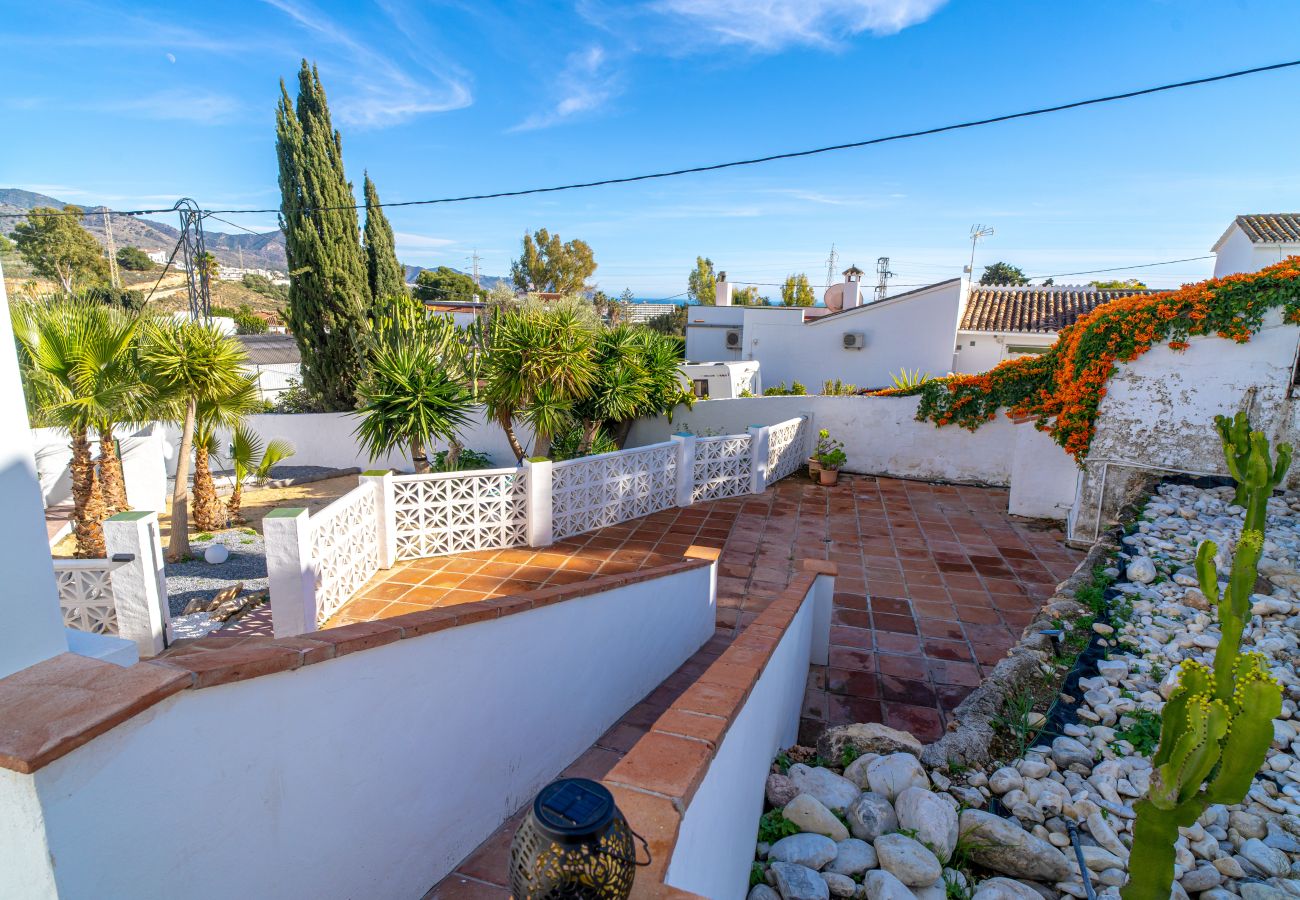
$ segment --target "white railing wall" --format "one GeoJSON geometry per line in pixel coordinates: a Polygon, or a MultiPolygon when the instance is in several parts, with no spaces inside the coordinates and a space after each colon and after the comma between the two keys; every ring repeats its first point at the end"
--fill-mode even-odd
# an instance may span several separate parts
{"type": "Polygon", "coordinates": [[[396,559],[404,560],[479,550],[518,546],[525,543],[525,523],[526,477],[523,469],[499,469],[419,475],[393,475],[393,508],[389,515],[394,529],[396,559]]]}
{"type": "Polygon", "coordinates": [[[118,634],[118,626],[112,580],[113,572],[125,564],[107,559],[55,559],[53,564],[63,620],[66,627],[98,634],[118,634]]]}
{"type": "Polygon", "coordinates": [[[317,623],[322,624],[382,567],[379,515],[380,488],[372,481],[364,481],[358,486],[310,518],[310,552],[316,575],[317,623]]]}
{"type": "Polygon", "coordinates": [[[677,505],[677,443],[669,441],[650,446],[557,462],[552,465],[552,539],[560,539],[648,515],[677,505]]]}
{"type": "Polygon", "coordinates": [[[465,552],[523,546],[542,547],[559,540],[678,506],[762,492],[776,480],[795,471],[804,458],[812,418],[806,415],[770,426],[752,426],[747,434],[700,437],[689,433],[673,435],[670,441],[567,461],[527,460],[522,467],[404,476],[378,471],[362,476],[360,485],[316,514],[293,508],[276,509],[263,520],[272,613],[276,637],[296,635],[319,628],[377,572],[398,561],[465,552]]]}

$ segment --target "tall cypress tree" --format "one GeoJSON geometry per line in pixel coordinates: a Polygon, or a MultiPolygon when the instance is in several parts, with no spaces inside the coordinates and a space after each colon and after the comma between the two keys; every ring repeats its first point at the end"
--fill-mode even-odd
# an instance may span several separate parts
{"type": "Polygon", "coordinates": [[[316,69],[304,59],[299,74],[299,91],[296,110],[281,80],[281,97],[277,110],[277,150],[282,198],[280,222],[285,235],[290,282],[287,321],[301,350],[304,387],[329,410],[345,410],[355,407],[357,379],[363,371],[363,336],[370,297],[352,188],[344,173],[340,135],[332,127],[325,94],[316,69]]]}
{"type": "Polygon", "coordinates": [[[396,257],[393,231],[383,211],[373,182],[366,173],[364,180],[364,191],[366,214],[363,239],[370,292],[375,304],[386,298],[403,296],[407,293],[403,268],[396,257]]]}

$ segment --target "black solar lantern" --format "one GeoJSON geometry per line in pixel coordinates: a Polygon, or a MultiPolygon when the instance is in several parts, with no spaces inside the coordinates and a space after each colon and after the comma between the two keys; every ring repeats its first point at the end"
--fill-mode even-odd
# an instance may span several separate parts
{"type": "Polygon", "coordinates": [[[530,811],[514,835],[510,856],[510,880],[513,900],[619,900],[630,896],[636,865],[644,865],[635,859],[634,834],[606,787],[589,779],[571,778],[554,781],[539,792],[530,811]]]}

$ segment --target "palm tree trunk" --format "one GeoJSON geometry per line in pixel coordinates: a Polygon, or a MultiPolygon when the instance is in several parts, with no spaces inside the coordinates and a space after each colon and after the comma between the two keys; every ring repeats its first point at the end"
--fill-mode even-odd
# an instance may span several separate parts
{"type": "Polygon", "coordinates": [[[227,501],[226,506],[228,520],[231,525],[241,525],[246,524],[246,520],[242,516],[241,508],[242,500],[242,479],[237,479],[231,494],[227,501]]]}
{"type": "Polygon", "coordinates": [[[86,429],[71,431],[72,459],[70,465],[74,506],[73,528],[76,539],[75,555],[79,558],[105,558],[106,552],[102,523],[107,514],[101,487],[91,455],[91,445],[86,429]]]}
{"type": "Polygon", "coordinates": [[[516,457],[518,463],[522,463],[525,457],[525,452],[516,435],[514,429],[511,414],[506,410],[502,410],[498,415],[498,421],[506,435],[509,444],[516,457]]]}
{"type": "Polygon", "coordinates": [[[102,493],[110,516],[130,509],[126,493],[120,457],[117,453],[117,446],[112,434],[112,425],[107,425],[99,434],[99,467],[102,493]]]}
{"type": "Polygon", "coordinates": [[[630,431],[634,423],[633,419],[619,421],[614,428],[613,438],[617,446],[620,450],[625,448],[626,443],[630,435],[630,431]]]}
{"type": "Polygon", "coordinates": [[[592,420],[583,423],[583,431],[578,450],[578,455],[583,456],[587,455],[590,451],[601,424],[599,421],[592,420]]]}
{"type": "Polygon", "coordinates": [[[169,561],[175,562],[190,554],[190,547],[188,535],[188,497],[189,461],[192,450],[196,411],[196,401],[192,396],[187,401],[176,468],[176,478],[171,502],[170,521],[171,529],[167,554],[169,561]]]}
{"type": "Polygon", "coordinates": [[[545,457],[549,456],[551,445],[550,435],[539,431],[535,435],[532,451],[534,457],[545,457]]]}
{"type": "Polygon", "coordinates": [[[218,530],[226,527],[226,511],[217,494],[209,463],[209,452],[205,446],[196,446],[194,452],[195,459],[194,480],[194,515],[195,527],[202,531],[218,530]]]}
{"type": "Polygon", "coordinates": [[[415,474],[427,474],[432,470],[422,441],[417,438],[411,438],[410,443],[411,453],[415,474]]]}
{"type": "Polygon", "coordinates": [[[451,438],[448,443],[448,449],[446,457],[446,469],[449,471],[454,471],[458,468],[460,456],[463,449],[462,444],[455,438],[451,438]]]}

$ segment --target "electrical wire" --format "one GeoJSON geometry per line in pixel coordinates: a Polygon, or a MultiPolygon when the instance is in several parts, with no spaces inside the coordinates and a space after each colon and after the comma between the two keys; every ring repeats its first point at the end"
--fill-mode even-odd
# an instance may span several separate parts
{"type": "MultiPolygon", "coordinates": [[[[888,143],[1022,119],[1165,92],[1300,66],[1300,59],[1176,82],[1018,112],[857,141],[732,161],[643,174],[550,186],[421,200],[386,202],[377,205],[388,208],[443,204],[534,195],[653,180],[754,165],[888,143]]],[[[258,214],[281,213],[280,208],[200,210],[206,214],[258,214]]],[[[307,208],[303,211],[310,212],[365,208],[363,204],[307,208]]],[[[119,211],[118,215],[144,215],[175,211],[171,209],[119,211]]],[[[39,214],[45,216],[74,214],[58,212],[39,214]]],[[[26,214],[0,213],[0,216],[21,216],[26,214]]]]}
{"type": "Polygon", "coordinates": [[[1095,274],[1120,271],[1127,271],[1131,269],[1140,269],[1185,262],[1202,260],[1214,258],[1214,253],[1202,256],[1143,264],[1064,273],[1060,273],[1053,275],[1041,275],[1025,276],[1031,279],[1040,278],[1048,278],[1067,277],[1076,275],[1095,274]]]}
{"type": "Polygon", "coordinates": [[[184,240],[184,235],[178,240],[160,274],[141,304],[141,308],[147,305],[156,291],[169,270],[176,255],[180,249],[184,240]]]}

